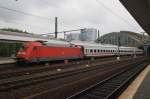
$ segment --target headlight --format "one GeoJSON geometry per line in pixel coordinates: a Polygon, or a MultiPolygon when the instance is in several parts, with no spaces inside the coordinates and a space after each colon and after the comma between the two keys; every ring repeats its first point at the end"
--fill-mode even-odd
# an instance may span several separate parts
{"type": "Polygon", "coordinates": [[[18,54],[22,54],[25,55],[27,53],[25,52],[18,52],[18,54]]]}

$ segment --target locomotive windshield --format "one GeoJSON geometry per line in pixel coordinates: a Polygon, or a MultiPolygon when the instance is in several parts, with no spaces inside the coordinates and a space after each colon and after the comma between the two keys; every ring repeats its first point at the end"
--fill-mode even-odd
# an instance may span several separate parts
{"type": "Polygon", "coordinates": [[[27,49],[27,47],[24,43],[20,48],[21,51],[22,49],[22,51],[27,49]]]}

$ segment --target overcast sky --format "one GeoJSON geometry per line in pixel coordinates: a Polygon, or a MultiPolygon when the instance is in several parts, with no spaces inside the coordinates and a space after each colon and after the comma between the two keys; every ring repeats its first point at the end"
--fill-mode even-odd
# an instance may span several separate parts
{"type": "Polygon", "coordinates": [[[124,30],[137,32],[141,32],[143,31],[137,23],[122,5],[119,1],[120,0],[17,0],[19,1],[11,0],[0,0],[0,27],[9,27],[16,28],[39,34],[54,32],[54,17],[57,16],[58,18],[58,31],[62,31],[67,30],[85,28],[96,28],[100,30],[101,34],[112,32],[114,32],[124,30]],[[7,8],[33,14],[34,15],[30,15],[14,12],[16,11],[11,11],[7,9],[6,8],[7,8]],[[37,17],[40,16],[42,17],[37,17]]]}

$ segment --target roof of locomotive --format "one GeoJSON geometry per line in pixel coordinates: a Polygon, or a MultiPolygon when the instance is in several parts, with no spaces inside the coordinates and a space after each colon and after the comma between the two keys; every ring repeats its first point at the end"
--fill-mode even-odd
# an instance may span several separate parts
{"type": "Polygon", "coordinates": [[[48,46],[59,46],[66,47],[70,47],[71,44],[70,43],[66,41],[56,40],[49,40],[43,43],[48,46]]]}

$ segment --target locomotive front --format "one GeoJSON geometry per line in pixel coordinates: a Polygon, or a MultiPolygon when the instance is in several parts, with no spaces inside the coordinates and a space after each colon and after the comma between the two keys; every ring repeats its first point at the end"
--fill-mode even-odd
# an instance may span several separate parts
{"type": "Polygon", "coordinates": [[[18,52],[17,53],[17,62],[22,62],[26,59],[27,55],[28,46],[25,44],[23,44],[20,48],[18,52]]]}
{"type": "Polygon", "coordinates": [[[41,43],[39,42],[27,42],[21,46],[20,49],[17,54],[17,62],[30,62],[30,58],[32,57],[31,53],[33,48],[36,46],[41,46],[41,43]]]}

